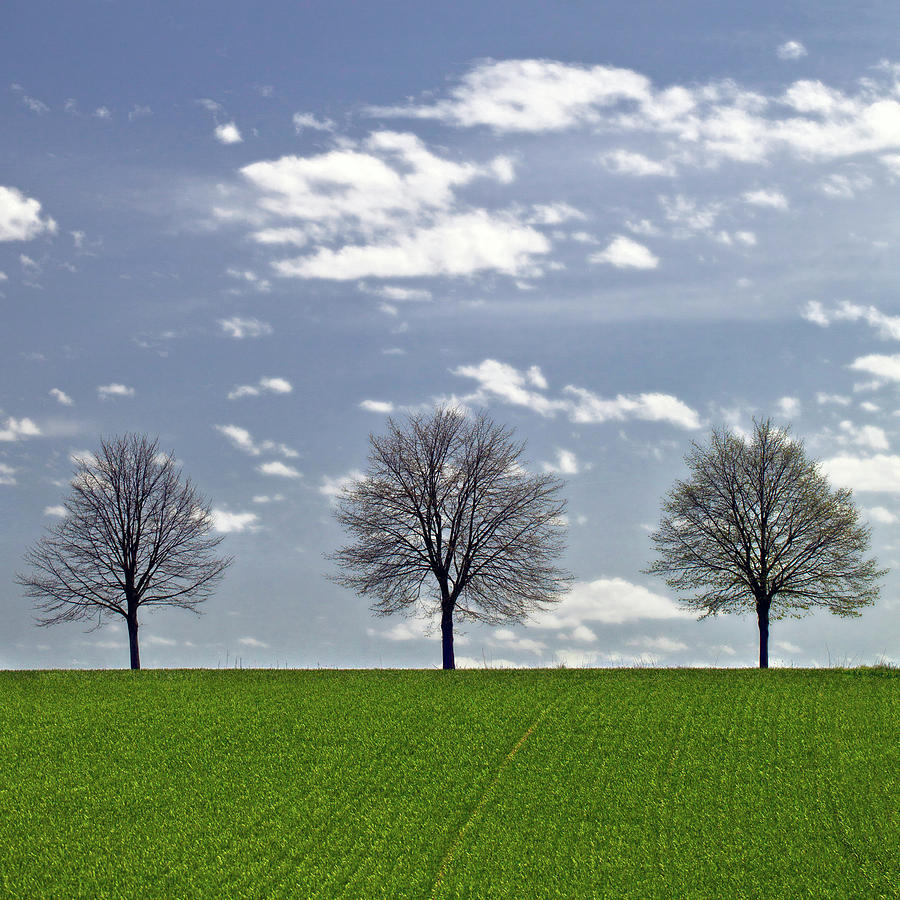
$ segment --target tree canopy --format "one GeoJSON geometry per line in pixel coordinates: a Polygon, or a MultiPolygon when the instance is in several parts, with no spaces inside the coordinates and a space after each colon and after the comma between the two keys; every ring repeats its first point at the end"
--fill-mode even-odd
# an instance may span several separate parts
{"type": "Polygon", "coordinates": [[[210,535],[213,529],[210,504],[180,472],[171,454],[160,453],[158,440],[134,433],[101,441],[97,454],[78,458],[64,515],[24,557],[33,572],[17,577],[40,612],[39,625],[97,618],[98,627],[107,617],[122,617],[127,624],[132,668],[140,668],[138,637],[138,609],[145,606],[172,606],[194,610],[208,597],[232,559],[215,557],[214,551],[223,537],[210,535]]]}
{"type": "Polygon", "coordinates": [[[840,616],[857,616],[879,596],[878,580],[885,572],[869,557],[870,529],[861,521],[849,490],[832,488],[814,460],[808,458],[802,442],[793,438],[787,430],[767,421],[754,421],[754,432],[748,439],[728,429],[714,429],[706,446],[695,443],[685,459],[691,477],[676,483],[664,499],[660,527],[651,537],[659,556],[646,571],[663,576],[670,587],[682,594],[681,603],[706,615],[756,611],[760,634],[760,667],[768,667],[769,620],[790,616],[799,617],[811,607],[823,607],[840,616]]]}
{"type": "Polygon", "coordinates": [[[572,578],[556,565],[565,548],[563,482],[552,474],[529,474],[521,464],[525,445],[514,441],[512,430],[496,424],[484,414],[470,418],[455,408],[441,407],[431,413],[410,416],[404,423],[389,419],[386,435],[371,435],[368,471],[337,498],[336,518],[353,540],[330,556],[342,571],[333,580],[373,599],[373,610],[379,615],[420,612],[441,614],[443,668],[454,668],[453,617],[490,623],[524,620],[529,613],[558,600],[572,578]]]}

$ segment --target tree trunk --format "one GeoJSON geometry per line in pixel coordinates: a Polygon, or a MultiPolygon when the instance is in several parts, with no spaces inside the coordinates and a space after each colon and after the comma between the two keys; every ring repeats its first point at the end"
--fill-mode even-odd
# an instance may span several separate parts
{"type": "Polygon", "coordinates": [[[442,634],[443,670],[451,670],[455,669],[455,660],[453,640],[453,607],[445,607],[442,612],[441,627],[442,634]]]}
{"type": "Polygon", "coordinates": [[[769,610],[771,601],[757,601],[757,607],[758,623],[760,636],[759,653],[759,668],[764,669],[768,668],[769,610]]]}
{"type": "Polygon", "coordinates": [[[138,640],[138,630],[137,607],[130,611],[126,618],[128,626],[130,654],[130,662],[132,671],[141,669],[138,640]]]}

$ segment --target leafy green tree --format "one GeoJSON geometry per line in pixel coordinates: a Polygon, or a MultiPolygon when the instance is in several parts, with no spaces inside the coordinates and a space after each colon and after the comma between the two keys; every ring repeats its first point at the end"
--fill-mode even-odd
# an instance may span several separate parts
{"type": "Polygon", "coordinates": [[[799,441],[792,438],[788,430],[769,421],[754,421],[754,431],[748,440],[730,430],[713,430],[707,446],[694,445],[685,460],[691,474],[687,480],[677,482],[664,499],[660,527],[651,537],[659,556],[646,571],[664,577],[670,588],[687,595],[680,598],[685,607],[710,615],[756,611],[759,631],[759,667],[768,668],[769,620],[800,616],[812,607],[823,607],[840,616],[859,616],[862,608],[875,602],[879,593],[878,580],[888,571],[879,569],[875,558],[866,558],[870,542],[870,528],[861,522],[849,489],[834,490],[799,441]]]}

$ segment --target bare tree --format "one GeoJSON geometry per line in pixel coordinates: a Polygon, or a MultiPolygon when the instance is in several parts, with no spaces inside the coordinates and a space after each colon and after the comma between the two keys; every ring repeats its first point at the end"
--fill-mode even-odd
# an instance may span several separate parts
{"type": "Polygon", "coordinates": [[[387,435],[371,436],[368,472],[339,495],[336,517],[354,540],[330,556],[344,571],[332,579],[374,599],[373,611],[382,616],[398,612],[440,612],[444,669],[454,669],[453,617],[495,624],[506,620],[523,621],[529,613],[557,600],[572,578],[554,564],[564,550],[564,500],[559,495],[564,482],[549,474],[528,474],[520,464],[525,445],[513,442],[511,429],[496,425],[483,414],[471,420],[455,409],[442,407],[430,414],[410,416],[404,424],[389,418],[387,435]]]}
{"type": "Polygon", "coordinates": [[[759,667],[768,668],[769,619],[800,616],[811,607],[823,607],[840,616],[858,616],[862,607],[874,603],[879,594],[878,579],[885,574],[874,558],[864,558],[869,549],[870,529],[861,523],[849,490],[832,490],[816,463],[807,457],[802,443],[769,421],[754,422],[754,433],[748,441],[730,430],[713,430],[708,447],[695,444],[684,460],[691,471],[690,480],[677,482],[665,498],[660,526],[651,537],[660,556],[646,571],[665,577],[670,588],[696,594],[682,599],[683,605],[707,615],[755,610],[759,629],[759,667]]]}
{"type": "Polygon", "coordinates": [[[128,625],[131,669],[139,669],[138,610],[144,606],[173,606],[196,611],[232,560],[216,558],[213,552],[223,537],[211,537],[212,524],[210,504],[180,472],[171,455],[161,454],[156,441],[141,435],[131,434],[102,441],[96,456],[78,458],[70,496],[64,501],[65,515],[24,557],[34,571],[16,577],[42,613],[38,623],[42,626],[97,617],[97,627],[109,616],[122,616],[128,625]]]}

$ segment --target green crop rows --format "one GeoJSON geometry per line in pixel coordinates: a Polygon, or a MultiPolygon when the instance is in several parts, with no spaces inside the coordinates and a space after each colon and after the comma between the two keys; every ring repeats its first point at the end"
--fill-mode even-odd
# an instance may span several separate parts
{"type": "Polygon", "coordinates": [[[728,670],[607,670],[601,671],[268,672],[0,673],[0,894],[33,897],[872,897],[900,897],[900,673],[889,671],[728,670]]]}

